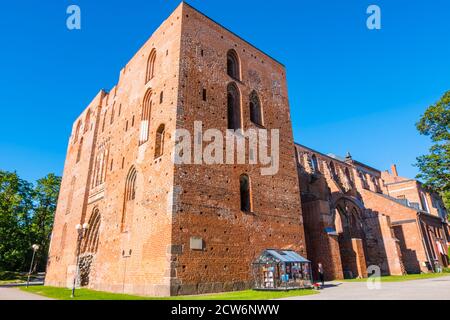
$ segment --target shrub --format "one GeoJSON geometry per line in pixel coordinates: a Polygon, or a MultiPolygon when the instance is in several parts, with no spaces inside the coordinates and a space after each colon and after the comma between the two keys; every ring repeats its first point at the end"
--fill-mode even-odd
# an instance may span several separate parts
{"type": "Polygon", "coordinates": [[[11,280],[19,280],[23,279],[24,276],[21,274],[16,272],[4,271],[0,271],[0,281],[11,280]]]}

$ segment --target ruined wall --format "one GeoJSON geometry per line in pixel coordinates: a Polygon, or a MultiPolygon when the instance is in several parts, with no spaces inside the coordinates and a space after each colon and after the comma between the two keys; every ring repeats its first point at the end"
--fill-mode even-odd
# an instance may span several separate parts
{"type": "Polygon", "coordinates": [[[105,92],[101,91],[88,106],[87,110],[92,110],[92,114],[88,117],[88,111],[83,112],[78,119],[74,122],[72,135],[69,142],[64,169],[63,176],[53,228],[51,240],[47,267],[46,282],[47,285],[61,286],[70,286],[73,280],[75,268],[75,256],[78,234],[75,227],[82,221],[83,212],[86,212],[86,198],[90,177],[90,172],[92,152],[96,137],[96,126],[100,118],[99,112],[105,96],[105,92]]]}

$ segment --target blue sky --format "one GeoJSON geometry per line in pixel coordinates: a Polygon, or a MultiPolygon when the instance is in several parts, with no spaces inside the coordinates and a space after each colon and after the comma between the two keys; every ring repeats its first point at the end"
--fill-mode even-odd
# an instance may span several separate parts
{"type": "MultiPolygon", "coordinates": [[[[429,146],[428,138],[419,136],[414,125],[427,106],[438,100],[445,91],[450,89],[450,25],[448,18],[450,0],[413,1],[405,0],[348,0],[344,1],[282,0],[274,1],[226,0],[192,0],[188,2],[286,65],[295,141],[323,152],[344,155],[350,150],[354,158],[380,169],[386,169],[394,162],[399,165],[400,174],[411,177],[416,176],[417,170],[413,165],[416,157],[426,152],[429,146]],[[372,32],[366,28],[366,9],[371,4],[380,5],[382,12],[382,30],[372,32]]],[[[109,89],[116,83],[121,69],[179,2],[171,0],[109,0],[9,1],[2,4],[0,12],[1,67],[0,88],[1,98],[0,153],[0,170],[15,170],[25,179],[34,180],[50,172],[62,174],[68,137],[74,120],[101,88],[109,89]],[[66,27],[66,8],[71,4],[80,5],[82,17],[82,30],[70,32],[66,27]]]]}

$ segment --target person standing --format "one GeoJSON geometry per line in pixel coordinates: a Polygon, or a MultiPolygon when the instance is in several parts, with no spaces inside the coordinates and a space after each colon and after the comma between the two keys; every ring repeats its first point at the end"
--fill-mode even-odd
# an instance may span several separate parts
{"type": "Polygon", "coordinates": [[[318,265],[318,269],[319,279],[322,285],[323,288],[325,284],[324,279],[324,271],[322,263],[319,263],[318,265]]]}

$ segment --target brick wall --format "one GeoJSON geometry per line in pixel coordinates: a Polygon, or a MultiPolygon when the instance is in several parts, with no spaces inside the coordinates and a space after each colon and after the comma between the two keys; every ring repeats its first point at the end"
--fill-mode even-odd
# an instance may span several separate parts
{"type": "MultiPolygon", "coordinates": [[[[195,121],[203,121],[203,130],[218,129],[224,134],[227,128],[227,85],[232,82],[236,83],[241,94],[243,129],[259,129],[250,121],[249,106],[249,95],[254,90],[258,93],[263,109],[264,127],[269,130],[280,129],[280,168],[278,173],[272,176],[261,176],[262,165],[178,165],[175,170],[175,186],[178,191],[176,200],[177,208],[173,222],[173,244],[183,249],[174,256],[173,270],[176,277],[172,280],[174,293],[200,293],[248,288],[252,280],[251,263],[267,248],[292,249],[301,254],[306,255],[298,182],[296,172],[293,136],[290,119],[285,70],[283,66],[235,35],[225,30],[189,6],[184,6],[181,57],[180,99],[177,123],[179,128],[187,129],[193,134],[195,121]],[[241,174],[248,174],[251,180],[253,209],[251,214],[242,212],[240,206],[239,179],[241,174]],[[227,75],[227,52],[231,49],[236,50],[241,66],[241,81],[236,81],[227,75]],[[204,250],[190,250],[190,237],[201,238],[204,242],[204,250]],[[203,101],[203,88],[207,93],[207,101],[203,101]]],[[[246,157],[248,163],[250,158],[247,152],[246,157]]]]}
{"type": "Polygon", "coordinates": [[[77,239],[75,225],[89,221],[92,214],[98,210],[101,216],[98,251],[83,256],[83,272],[88,274],[90,288],[101,290],[148,295],[163,295],[225,291],[246,288],[252,283],[251,263],[265,248],[292,249],[306,256],[302,218],[284,66],[204,16],[183,2],[158,29],[122,70],[118,84],[108,93],[101,91],[75,123],[73,134],[70,140],[52,239],[46,285],[68,286],[74,276],[77,239]],[[257,90],[263,107],[265,128],[280,130],[280,171],[272,176],[261,176],[260,165],[173,165],[175,129],[186,129],[193,133],[194,121],[202,121],[205,128],[226,129],[226,89],[231,80],[226,72],[226,55],[229,48],[237,51],[241,64],[242,79],[236,83],[242,96],[242,116],[244,128],[260,128],[250,123],[248,104],[251,90],[257,90]],[[245,172],[251,179],[254,212],[248,214],[240,210],[239,178],[245,172]],[[148,142],[142,144],[141,116],[148,96],[152,102],[148,142]],[[164,155],[156,160],[156,131],[161,124],[165,125],[164,155]],[[131,201],[125,196],[132,168],[136,169],[135,195],[131,201]],[[152,50],[156,50],[155,77],[146,82],[149,57],[152,50]],[[203,251],[190,250],[191,237],[201,238],[205,245],[203,251]],[[203,89],[206,89],[207,102],[203,101],[203,89]]]}

